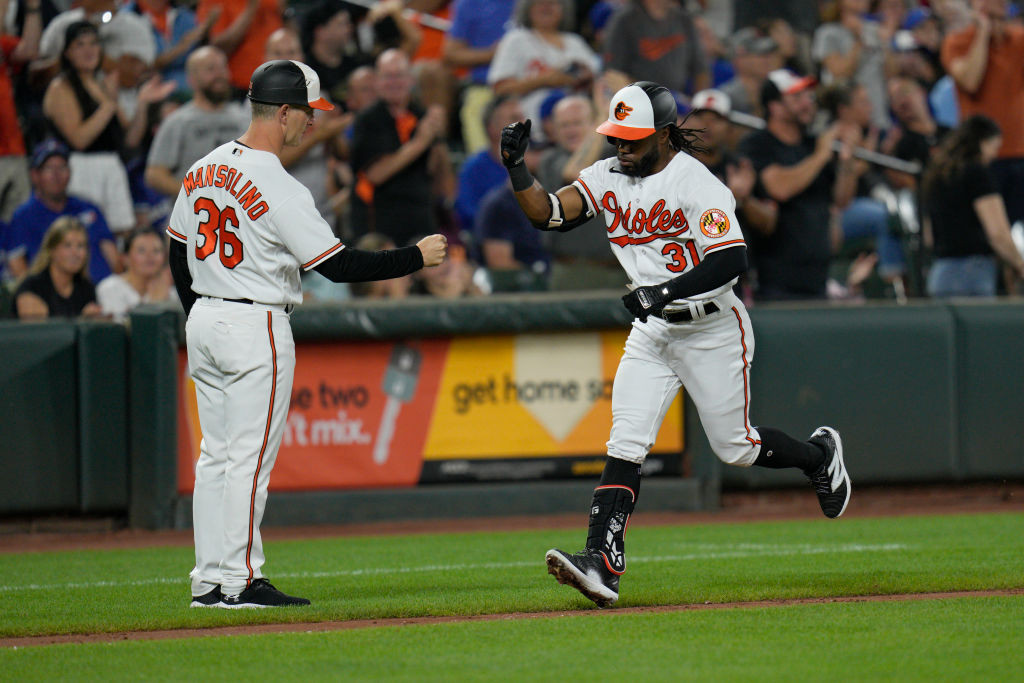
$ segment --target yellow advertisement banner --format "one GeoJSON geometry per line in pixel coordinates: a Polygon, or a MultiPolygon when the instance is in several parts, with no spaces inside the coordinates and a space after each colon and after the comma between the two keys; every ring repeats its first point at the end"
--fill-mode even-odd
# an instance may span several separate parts
{"type": "MultiPolygon", "coordinates": [[[[609,331],[463,338],[452,339],[438,388],[437,401],[424,447],[423,460],[537,457],[560,455],[599,455],[605,453],[611,423],[611,388],[628,331],[609,331]]],[[[672,453],[681,451],[684,443],[681,395],[668,411],[652,452],[672,453]]]]}

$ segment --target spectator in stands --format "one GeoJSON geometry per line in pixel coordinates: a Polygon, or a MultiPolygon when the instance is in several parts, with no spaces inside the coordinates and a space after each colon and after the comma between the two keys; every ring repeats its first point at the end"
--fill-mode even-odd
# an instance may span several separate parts
{"type": "Polygon", "coordinates": [[[941,62],[940,52],[943,37],[939,17],[926,8],[918,7],[907,14],[899,32],[894,36],[893,43],[896,60],[895,72],[911,75],[925,82],[930,89],[945,72],[941,62]]]}
{"type": "Polygon", "coordinates": [[[85,200],[68,194],[72,171],[69,166],[69,150],[63,144],[51,139],[43,142],[34,149],[31,161],[30,177],[34,190],[30,198],[14,211],[8,231],[8,261],[11,274],[16,278],[22,278],[44,245],[46,229],[62,216],[73,216],[87,232],[90,255],[88,273],[92,282],[98,282],[112,272],[118,272],[122,269],[115,241],[100,208],[85,200]]]}
{"type": "Polygon", "coordinates": [[[125,5],[126,10],[134,12],[147,19],[151,26],[156,50],[156,54],[152,65],[165,81],[174,81],[176,91],[183,92],[189,89],[186,70],[186,61],[191,52],[200,46],[221,14],[220,7],[214,7],[202,23],[198,22],[192,7],[184,3],[172,3],[172,0],[133,0],[125,5]]]}
{"type": "Polygon", "coordinates": [[[370,66],[363,66],[356,69],[350,74],[347,82],[345,98],[342,103],[344,108],[347,112],[357,113],[367,108],[376,101],[377,96],[374,67],[370,66]]]}
{"type": "Polygon", "coordinates": [[[325,93],[332,102],[341,103],[345,96],[345,82],[355,68],[373,63],[373,57],[360,50],[350,6],[330,0],[324,0],[307,11],[302,20],[302,43],[305,47],[305,63],[315,70],[321,81],[321,93],[325,93]]]}
{"type": "Polygon", "coordinates": [[[197,15],[200,22],[206,22],[217,12],[221,12],[209,33],[210,45],[217,48],[227,55],[231,84],[241,96],[247,91],[251,74],[262,63],[265,46],[268,36],[283,25],[281,0],[198,0],[197,15]]]}
{"type": "Polygon", "coordinates": [[[604,80],[610,91],[614,92],[634,81],[645,80],[655,81],[679,93],[691,93],[711,87],[711,78],[708,62],[692,17],[680,4],[671,0],[632,0],[613,14],[604,32],[602,51],[605,68],[604,80]]]}
{"type": "Polygon", "coordinates": [[[960,116],[965,118],[975,114],[983,114],[994,120],[1002,131],[1003,145],[991,167],[996,186],[1003,198],[1011,224],[1024,219],[1024,66],[1024,26],[1008,20],[1008,0],[972,0],[973,22],[963,30],[947,35],[942,46],[942,62],[955,82],[960,116]]]}
{"type": "MultiPolygon", "coordinates": [[[[7,252],[8,252],[10,239],[8,225],[4,222],[0,220],[0,303],[7,300],[3,298],[8,294],[10,286],[14,284],[15,280],[9,269],[7,252]]],[[[5,317],[7,307],[0,304],[0,318],[5,317]]]]}
{"type": "Polygon", "coordinates": [[[193,93],[192,100],[169,115],[160,126],[150,149],[145,172],[146,183],[155,190],[169,197],[177,197],[185,173],[192,164],[213,149],[241,135],[246,129],[249,119],[247,110],[230,101],[232,94],[228,62],[223,52],[216,47],[204,46],[191,53],[186,64],[189,84],[193,93]]]}
{"type": "MultiPolygon", "coordinates": [[[[0,13],[0,221],[7,221],[16,207],[27,199],[30,191],[28,179],[25,142],[19,124],[18,113],[16,109],[12,67],[20,67],[36,57],[42,28],[40,3],[36,0],[26,4],[25,19],[20,39],[6,34],[3,28],[6,13],[0,13]]],[[[6,6],[0,3],[0,10],[6,6]]]]}
{"type": "MultiPolygon", "coordinates": [[[[580,36],[568,30],[570,16],[562,0],[518,0],[514,18],[518,26],[506,33],[499,43],[488,73],[488,82],[497,94],[519,96],[525,117],[540,123],[540,105],[553,89],[587,91],[600,66],[599,58],[580,36]]],[[[541,125],[533,126],[533,135],[539,143],[547,142],[541,125]]]]}
{"type": "Polygon", "coordinates": [[[757,22],[756,26],[761,33],[770,37],[776,42],[778,49],[775,54],[772,69],[785,68],[798,73],[808,74],[814,72],[815,68],[811,55],[811,42],[809,36],[799,33],[782,17],[765,17],[757,22]]]}
{"type": "Polygon", "coordinates": [[[522,283],[513,285],[495,286],[496,291],[503,289],[535,289],[540,278],[546,278],[550,269],[550,257],[543,245],[542,233],[534,228],[520,208],[510,184],[506,182],[488,192],[483,198],[476,216],[474,234],[476,243],[480,245],[483,265],[489,269],[495,277],[506,275],[511,271],[519,271],[523,274],[522,283]]]}
{"type": "Polygon", "coordinates": [[[732,137],[732,125],[729,119],[732,110],[730,97],[724,92],[713,89],[697,92],[691,101],[693,126],[700,130],[701,144],[703,150],[693,155],[732,191],[736,204],[736,216],[746,233],[753,231],[768,237],[774,233],[778,214],[778,206],[774,200],[757,196],[754,192],[757,180],[757,174],[750,160],[729,149],[729,142],[732,137]]]}
{"type": "Polygon", "coordinates": [[[119,233],[132,229],[136,222],[126,171],[120,156],[121,150],[137,146],[145,134],[146,107],[167,94],[166,89],[156,80],[147,81],[138,91],[136,111],[131,119],[122,111],[117,101],[118,75],[116,70],[105,74],[100,69],[102,54],[96,27],[86,20],[68,25],[61,57],[61,73],[48,85],[43,101],[43,110],[55,133],[72,151],[70,159],[71,175],[70,192],[96,203],[102,210],[114,232],[119,233]]]}
{"type": "MultiPolygon", "coordinates": [[[[902,280],[905,268],[901,242],[898,234],[893,233],[888,206],[876,195],[877,186],[885,192],[885,180],[882,174],[869,166],[867,162],[860,160],[853,162],[858,180],[854,196],[848,205],[841,211],[840,220],[842,243],[847,244],[868,238],[878,253],[878,272],[885,281],[894,285],[897,297],[902,299],[904,290],[902,280]]],[[[860,147],[875,151],[878,145],[878,132],[875,128],[865,136],[871,125],[872,105],[866,89],[861,84],[835,83],[823,90],[820,99],[822,106],[840,129],[840,136],[860,140],[860,147]]]]}
{"type": "Polygon", "coordinates": [[[447,116],[443,108],[435,105],[425,111],[412,98],[413,79],[408,57],[400,50],[392,49],[381,54],[376,63],[376,81],[379,98],[377,102],[358,114],[354,123],[351,154],[352,166],[358,180],[352,210],[355,233],[359,235],[372,231],[384,233],[397,244],[407,244],[414,234],[435,232],[439,224],[438,209],[449,204],[454,195],[454,178],[446,145],[440,137],[447,116]]]}
{"type": "MultiPolygon", "coordinates": [[[[124,45],[141,44],[151,61],[156,52],[156,46],[148,22],[136,13],[119,7],[117,0],[80,0],[77,6],[61,13],[46,25],[41,37],[39,58],[32,68],[52,75],[59,66],[60,58],[66,47],[68,27],[73,23],[87,21],[95,27],[101,45],[105,53],[122,53],[124,45]]],[[[105,63],[104,70],[110,70],[112,66],[105,63]]],[[[71,3],[64,3],[65,8],[71,3]]]]}
{"type": "MultiPolygon", "coordinates": [[[[820,10],[828,4],[815,0],[773,0],[769,3],[759,0],[732,0],[734,7],[734,29],[757,25],[762,20],[780,18],[786,21],[798,35],[812,35],[821,20],[820,10]]],[[[798,69],[797,73],[807,73],[798,69]]]]}
{"type": "Polygon", "coordinates": [[[96,301],[95,290],[86,273],[88,258],[88,238],[85,227],[74,216],[61,216],[46,231],[41,249],[32,266],[29,276],[24,279],[15,292],[13,310],[15,316],[24,320],[57,317],[73,318],[78,316],[93,317],[100,315],[101,311],[96,301]]]}
{"type": "MultiPolygon", "coordinates": [[[[408,297],[414,280],[411,275],[401,277],[382,280],[349,283],[352,297],[372,299],[400,299],[408,297]]],[[[390,238],[379,233],[368,233],[360,238],[354,245],[357,249],[374,252],[384,250],[393,249],[397,246],[390,238]]]]}
{"type": "Polygon", "coordinates": [[[178,300],[167,264],[164,240],[160,234],[149,228],[137,228],[124,239],[124,273],[108,275],[96,285],[96,297],[103,314],[110,316],[117,322],[123,322],[131,310],[143,303],[156,303],[178,300]]]}
{"type": "MultiPolygon", "coordinates": [[[[315,204],[322,215],[330,221],[334,216],[329,203],[328,172],[329,148],[353,119],[352,115],[344,116],[338,108],[328,112],[321,112],[317,114],[310,129],[304,134],[299,145],[284,148],[280,156],[282,165],[312,193],[315,204]]],[[[272,33],[268,40],[263,60],[288,59],[305,62],[298,36],[291,28],[283,27],[272,33]]]]}
{"type": "Polygon", "coordinates": [[[991,118],[977,114],[969,117],[941,143],[923,180],[924,211],[934,237],[934,260],[928,276],[927,289],[932,297],[967,296],[993,296],[997,293],[998,270],[996,256],[1008,265],[1014,278],[1024,280],[1024,258],[1014,245],[1010,232],[1010,223],[991,166],[1003,144],[1000,128],[991,118]]]}
{"type": "MultiPolygon", "coordinates": [[[[614,155],[614,148],[607,144],[606,137],[595,132],[598,115],[592,100],[579,95],[569,95],[557,102],[552,116],[554,145],[543,151],[536,173],[537,180],[550,192],[554,192],[576,180],[581,170],[601,158],[614,155]]],[[[572,290],[596,288],[617,288],[625,285],[626,278],[608,243],[606,226],[603,217],[597,215],[576,229],[566,232],[542,232],[543,245],[552,258],[550,288],[554,290],[572,290]]]]}
{"type": "Polygon", "coordinates": [[[333,214],[339,236],[345,241],[354,240],[355,234],[352,226],[351,209],[351,199],[355,182],[351,164],[351,146],[355,117],[377,101],[375,69],[369,65],[355,68],[348,77],[345,89],[345,100],[340,104],[344,112],[340,116],[346,122],[343,132],[336,137],[330,147],[332,152],[327,159],[328,172],[327,176],[328,204],[333,214]]]}
{"type": "MultiPolygon", "coordinates": [[[[456,299],[490,293],[490,284],[485,270],[477,268],[476,264],[468,259],[461,245],[450,245],[448,257],[437,267],[421,269],[411,276],[413,280],[409,293],[416,295],[426,295],[442,299],[456,299]]],[[[416,242],[423,237],[417,235],[416,242]]]]}
{"type": "Polygon", "coordinates": [[[464,148],[467,154],[475,153],[488,146],[488,137],[482,122],[483,109],[494,93],[487,84],[488,69],[511,16],[516,0],[454,0],[452,12],[452,24],[444,44],[444,61],[452,69],[470,69],[466,85],[462,92],[462,103],[459,113],[464,148]]]}
{"type": "Polygon", "coordinates": [[[703,14],[698,14],[692,17],[708,64],[708,70],[710,74],[710,87],[717,87],[733,78],[735,74],[735,70],[728,43],[717,35],[712,27],[703,14]]]}
{"type": "Polygon", "coordinates": [[[390,49],[397,49],[403,52],[411,61],[422,40],[422,33],[418,26],[406,17],[402,0],[379,0],[372,5],[361,23],[368,28],[372,37],[371,55],[377,56],[390,49]]]}
{"type": "Polygon", "coordinates": [[[888,103],[885,82],[886,61],[891,51],[893,26],[866,19],[870,0],[838,0],[839,21],[822,24],[814,33],[812,56],[821,66],[821,82],[826,85],[836,81],[852,80],[867,88],[873,107],[872,123],[882,131],[889,128],[888,103]]]}
{"type": "Polygon", "coordinates": [[[754,233],[748,236],[757,273],[756,297],[763,300],[783,300],[824,298],[832,249],[831,208],[833,204],[842,209],[853,198],[857,179],[849,148],[852,141],[845,141],[838,163],[834,163],[833,146],[840,132],[836,125],[826,129],[816,140],[807,130],[818,113],[813,93],[814,78],[799,76],[787,70],[777,70],[770,73],[762,91],[762,104],[767,114],[766,129],[752,133],[741,141],[738,153],[751,159],[767,197],[778,203],[778,216],[775,232],[766,237],[754,233]]]}
{"type": "Polygon", "coordinates": [[[506,170],[500,160],[500,141],[502,130],[505,126],[523,119],[523,115],[518,98],[511,96],[499,96],[489,101],[484,110],[483,115],[490,145],[467,158],[459,171],[454,208],[461,230],[472,233],[476,214],[482,199],[486,193],[495,187],[506,183],[508,178],[506,170]]]}
{"type": "Polygon", "coordinates": [[[737,32],[732,39],[735,76],[717,89],[729,96],[730,111],[737,111],[764,119],[764,114],[760,101],[761,88],[767,76],[775,67],[777,61],[778,45],[773,38],[761,34],[754,27],[747,27],[737,32]]]}
{"type": "MultiPolygon", "coordinates": [[[[927,166],[934,150],[950,129],[936,122],[928,105],[927,92],[923,84],[915,79],[905,76],[895,76],[888,81],[888,91],[895,124],[885,142],[884,152],[904,160],[918,162],[923,170],[927,166]]],[[[886,170],[889,184],[896,188],[916,189],[918,185],[918,176],[894,170],[886,170]]]]}

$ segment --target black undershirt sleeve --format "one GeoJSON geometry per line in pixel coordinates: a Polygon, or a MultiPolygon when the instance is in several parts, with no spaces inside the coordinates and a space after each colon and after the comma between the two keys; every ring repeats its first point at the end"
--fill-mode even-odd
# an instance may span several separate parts
{"type": "Polygon", "coordinates": [[[669,299],[673,300],[689,297],[704,292],[710,291],[727,284],[734,278],[747,271],[746,247],[739,246],[713,252],[691,270],[665,283],[669,291],[669,299]]]}
{"type": "Polygon", "coordinates": [[[313,269],[334,282],[359,282],[390,279],[407,275],[421,269],[423,265],[423,257],[420,248],[414,245],[407,247],[373,252],[346,247],[313,269]]]}
{"type": "Polygon", "coordinates": [[[187,257],[187,246],[176,239],[170,239],[169,254],[169,264],[179,298],[187,317],[198,296],[191,290],[192,279],[188,268],[187,257]]]}

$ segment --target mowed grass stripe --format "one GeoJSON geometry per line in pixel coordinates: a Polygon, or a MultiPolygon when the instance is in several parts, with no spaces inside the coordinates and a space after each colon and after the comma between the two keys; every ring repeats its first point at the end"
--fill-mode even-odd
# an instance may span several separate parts
{"type": "MultiPolygon", "coordinates": [[[[191,549],[178,547],[0,555],[0,584],[58,587],[0,593],[0,637],[217,627],[233,625],[539,612],[593,609],[592,603],[547,575],[542,553],[550,547],[579,548],[584,529],[295,540],[268,544],[267,574],[283,591],[310,598],[314,605],[302,609],[242,611],[188,609],[187,574],[193,563],[191,549]],[[370,568],[443,567],[444,571],[365,572],[370,568]],[[131,584],[177,573],[182,578],[167,583],[131,584]],[[69,591],[64,585],[97,582],[117,584],[69,591]]],[[[749,524],[635,528],[627,536],[628,571],[622,580],[619,606],[671,605],[922,592],[1005,590],[1024,587],[1024,513],[980,515],[771,522],[749,524]],[[825,549],[821,552],[797,552],[793,549],[825,549]],[[857,552],[842,552],[841,548],[862,548],[857,552]],[[659,561],[634,562],[641,556],[659,561]]]]}
{"type": "MultiPolygon", "coordinates": [[[[708,551],[681,555],[629,557],[629,564],[641,564],[653,562],[676,562],[709,559],[741,558],[762,556],[811,555],[816,554],[906,550],[907,546],[900,544],[883,544],[877,545],[851,544],[835,546],[822,545],[814,546],[804,544],[792,547],[745,544],[734,550],[715,550],[711,544],[701,544],[708,547],[708,551]]],[[[411,567],[382,567],[348,570],[312,572],[285,572],[277,574],[275,578],[291,579],[295,578],[314,579],[427,572],[477,571],[537,566],[537,561],[518,561],[520,562],[415,566],[411,567]]],[[[59,589],[70,590],[101,588],[133,588],[150,585],[188,585],[188,580],[179,576],[122,581],[117,580],[55,584],[0,585],[0,592],[6,592],[59,589]]]]}
{"type": "Polygon", "coordinates": [[[280,681],[340,680],[441,681],[569,680],[602,677],[657,681],[933,680],[1015,680],[1024,664],[1024,650],[1019,646],[1024,634],[1024,596],[900,602],[838,602],[765,608],[628,614],[602,613],[600,618],[552,618],[461,622],[396,628],[69,645],[0,651],[0,668],[10,680],[63,680],[72,672],[75,680],[204,680],[256,678],[280,681]]]}
{"type": "Polygon", "coordinates": [[[0,648],[13,648],[47,646],[74,643],[116,642],[131,640],[156,640],[303,632],[314,632],[374,628],[403,627],[472,621],[531,619],[558,617],[586,617],[610,615],[649,614],[690,610],[719,610],[782,607],[803,604],[820,604],[827,602],[905,601],[1024,596],[1024,588],[999,591],[971,591],[882,595],[845,596],[826,598],[805,598],[749,602],[660,605],[637,607],[618,607],[588,610],[531,612],[438,617],[418,617],[315,622],[277,623],[194,629],[119,632],[107,634],[78,634],[0,638],[0,648]]]}

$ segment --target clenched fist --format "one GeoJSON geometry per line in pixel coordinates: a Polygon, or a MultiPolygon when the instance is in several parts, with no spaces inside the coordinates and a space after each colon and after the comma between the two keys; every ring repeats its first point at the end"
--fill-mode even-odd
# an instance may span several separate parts
{"type": "Polygon", "coordinates": [[[435,234],[425,237],[416,244],[423,256],[424,267],[432,267],[440,265],[443,262],[447,252],[447,240],[445,236],[440,234],[435,234]]]}
{"type": "Polygon", "coordinates": [[[531,120],[527,118],[526,122],[516,122],[505,127],[502,131],[500,146],[502,161],[505,167],[510,169],[523,163],[524,156],[529,144],[529,136],[531,128],[531,120]]]}

